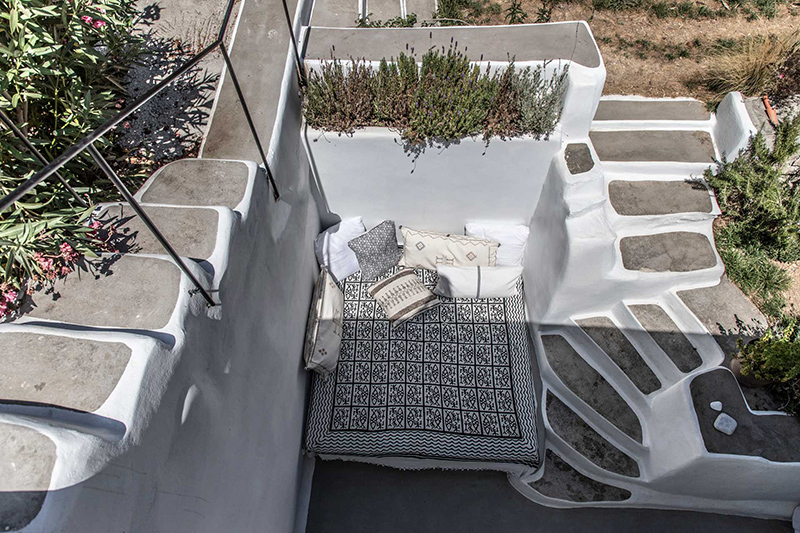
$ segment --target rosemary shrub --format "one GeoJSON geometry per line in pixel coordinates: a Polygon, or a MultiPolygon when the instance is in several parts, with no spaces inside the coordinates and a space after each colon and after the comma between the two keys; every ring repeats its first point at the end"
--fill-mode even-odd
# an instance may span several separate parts
{"type": "Polygon", "coordinates": [[[495,136],[503,138],[530,134],[536,138],[549,138],[560,119],[564,94],[567,85],[568,65],[548,78],[543,67],[516,69],[513,62],[506,69],[490,74],[484,72],[459,51],[451,49],[445,52],[430,50],[422,58],[420,66],[413,57],[402,54],[396,59],[383,59],[376,69],[363,59],[346,62],[336,59],[323,63],[319,72],[312,71],[304,95],[304,112],[307,123],[315,129],[345,133],[367,126],[383,126],[399,131],[404,140],[414,145],[436,140],[451,140],[471,136],[482,135],[486,141],[495,136]]]}

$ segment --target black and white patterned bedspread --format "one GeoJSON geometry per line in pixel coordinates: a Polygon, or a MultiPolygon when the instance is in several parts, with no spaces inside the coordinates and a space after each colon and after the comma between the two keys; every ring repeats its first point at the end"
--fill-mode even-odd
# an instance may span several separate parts
{"type": "MultiPolygon", "coordinates": [[[[531,355],[525,321],[521,279],[518,296],[506,299],[441,299],[443,303],[396,328],[391,327],[380,307],[366,290],[376,281],[361,281],[360,271],[340,283],[345,296],[343,340],[337,370],[326,381],[315,374],[306,435],[306,449],[323,454],[367,456],[395,456],[489,462],[507,462],[538,466],[538,457],[535,420],[535,397],[531,377],[531,355]]],[[[433,271],[418,269],[416,273],[430,289],[434,288],[437,275],[433,271]]]]}

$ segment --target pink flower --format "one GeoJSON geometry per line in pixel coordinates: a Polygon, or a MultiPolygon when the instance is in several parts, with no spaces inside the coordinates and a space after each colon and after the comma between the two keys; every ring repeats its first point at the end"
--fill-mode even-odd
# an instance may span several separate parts
{"type": "Polygon", "coordinates": [[[93,220],[90,224],[90,227],[93,229],[98,229],[102,228],[102,224],[101,222],[97,220],[93,220]]]}
{"type": "Polygon", "coordinates": [[[95,29],[100,28],[106,25],[106,22],[105,22],[101,20],[95,20],[92,25],[95,29]]]}
{"type": "Polygon", "coordinates": [[[87,24],[91,25],[93,22],[93,21],[92,17],[85,15],[81,17],[81,21],[87,24]]]}
{"type": "Polygon", "coordinates": [[[18,295],[19,294],[15,291],[10,291],[5,293],[4,297],[6,302],[11,303],[12,303],[17,299],[18,295]]]}
{"type": "Polygon", "coordinates": [[[2,317],[8,313],[9,309],[5,302],[0,301],[0,317],[2,317]]]}
{"type": "Polygon", "coordinates": [[[68,266],[62,266],[60,273],[60,275],[64,276],[72,272],[72,268],[71,268],[68,266]]]}

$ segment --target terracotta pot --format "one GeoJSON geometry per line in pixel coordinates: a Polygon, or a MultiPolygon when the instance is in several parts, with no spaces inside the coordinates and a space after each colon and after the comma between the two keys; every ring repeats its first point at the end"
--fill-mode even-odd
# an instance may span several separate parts
{"type": "Polygon", "coordinates": [[[752,375],[746,375],[742,374],[741,363],[739,357],[735,357],[731,360],[730,369],[734,374],[738,382],[743,386],[750,388],[759,388],[774,383],[774,381],[768,380],[761,380],[752,375]]]}

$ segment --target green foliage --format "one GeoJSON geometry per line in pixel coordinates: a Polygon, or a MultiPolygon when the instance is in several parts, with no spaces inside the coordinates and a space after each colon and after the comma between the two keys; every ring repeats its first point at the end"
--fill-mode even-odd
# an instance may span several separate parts
{"type": "Polygon", "coordinates": [[[740,344],[740,358],[743,374],[753,376],[758,379],[766,381],[775,381],[785,383],[800,379],[800,317],[791,317],[783,320],[773,328],[766,332],[762,337],[747,344],[740,344]]]}
{"type": "Polygon", "coordinates": [[[559,121],[567,78],[567,66],[548,78],[543,68],[516,70],[513,65],[494,74],[484,74],[460,52],[451,49],[443,53],[437,50],[427,51],[419,67],[414,58],[401,54],[397,60],[382,60],[376,70],[362,60],[350,61],[346,66],[338,59],[323,63],[320,72],[311,72],[304,97],[304,114],[309,125],[317,129],[350,133],[357,128],[369,126],[385,126],[400,131],[404,141],[416,145],[436,139],[455,139],[482,134],[487,141],[494,136],[504,137],[528,134],[537,138],[549,136],[559,121]]]}
{"type": "Polygon", "coordinates": [[[414,13],[410,13],[405,17],[399,16],[391,18],[385,21],[378,20],[376,21],[371,20],[372,14],[371,12],[368,16],[359,18],[355,21],[358,28],[393,28],[414,27],[417,21],[417,15],[414,13]]]}
{"type": "MultiPolygon", "coordinates": [[[[140,40],[131,33],[136,12],[134,2],[129,0],[0,0],[0,107],[26,133],[45,156],[52,159],[101,123],[123,98],[122,82],[129,68],[140,52],[140,40]]],[[[84,223],[89,211],[77,204],[56,180],[51,179],[32,191],[11,209],[0,215],[0,301],[3,290],[13,293],[67,272],[79,255],[91,255],[93,249],[102,244],[84,223]]],[[[10,132],[4,130],[0,136],[0,193],[6,194],[41,167],[10,132]]],[[[98,174],[86,155],[73,160],[61,173],[79,192],[86,193],[95,185],[98,174]]]]}
{"type": "Polygon", "coordinates": [[[488,23],[490,15],[498,15],[502,12],[502,8],[500,4],[491,0],[439,0],[437,3],[437,9],[433,16],[439,26],[445,26],[488,23]]]}
{"type": "Polygon", "coordinates": [[[507,24],[520,24],[525,22],[527,18],[527,13],[522,9],[521,4],[521,0],[511,0],[509,7],[505,11],[505,19],[507,24]]]}

